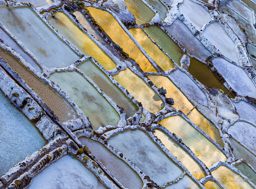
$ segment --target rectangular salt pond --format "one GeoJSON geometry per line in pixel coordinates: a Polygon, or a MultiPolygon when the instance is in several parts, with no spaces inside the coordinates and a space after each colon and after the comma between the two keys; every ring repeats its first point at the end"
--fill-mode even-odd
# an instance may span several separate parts
{"type": "Polygon", "coordinates": [[[235,157],[239,159],[242,158],[248,162],[255,170],[256,168],[256,156],[251,152],[236,141],[235,139],[231,138],[230,137],[230,142],[233,149],[233,154],[234,152],[235,157]]]}
{"type": "MultiPolygon", "coordinates": [[[[256,43],[255,32],[254,22],[255,18],[253,11],[251,10],[252,12],[247,15],[251,15],[249,17],[245,18],[242,16],[244,13],[241,14],[241,11],[236,11],[229,6],[221,6],[220,9],[220,11],[223,11],[224,13],[229,15],[235,19],[236,19],[237,26],[238,25],[239,25],[246,35],[246,37],[254,43],[256,43]]],[[[234,8],[237,9],[237,8],[238,7],[234,8]]]]}
{"type": "Polygon", "coordinates": [[[239,1],[235,0],[228,2],[227,5],[228,8],[232,10],[230,11],[234,11],[238,14],[244,18],[242,19],[248,20],[249,22],[253,20],[254,13],[252,9],[248,8],[245,4],[239,1]]]}
{"type": "Polygon", "coordinates": [[[79,22],[88,32],[89,33],[95,37],[98,41],[102,42],[103,40],[102,38],[96,30],[94,30],[94,29],[90,22],[88,21],[87,20],[81,12],[77,11],[73,12],[73,13],[76,17],[76,18],[79,22]]]}
{"type": "Polygon", "coordinates": [[[143,28],[150,37],[166,52],[179,66],[180,64],[180,60],[183,54],[183,52],[177,44],[163,31],[157,26],[148,26],[150,27],[145,27],[143,28]]]}
{"type": "Polygon", "coordinates": [[[59,188],[72,189],[84,188],[97,189],[102,189],[106,188],[97,180],[97,177],[80,163],[80,162],[73,157],[71,156],[65,156],[55,162],[45,169],[40,173],[34,177],[32,181],[30,186],[27,188],[32,189],[55,189],[59,188]]]}
{"type": "Polygon", "coordinates": [[[51,67],[63,67],[71,64],[78,60],[79,56],[72,50],[47,26],[31,8],[14,8],[10,7],[0,6],[0,22],[14,35],[23,43],[25,47],[29,50],[41,61],[44,66],[51,67]]]}
{"type": "Polygon", "coordinates": [[[116,87],[104,73],[95,65],[90,61],[86,61],[86,62],[78,66],[78,68],[82,70],[85,74],[88,77],[108,96],[117,104],[124,109],[125,112],[129,117],[134,115],[138,110],[138,107],[122,93],[122,91],[116,87]]]}
{"type": "Polygon", "coordinates": [[[204,8],[198,4],[193,2],[190,0],[184,0],[182,4],[179,7],[180,13],[183,14],[186,19],[191,23],[192,23],[195,28],[200,31],[204,25],[210,22],[212,18],[208,11],[204,8]]]}
{"type": "Polygon", "coordinates": [[[155,14],[147,5],[140,0],[124,0],[128,9],[132,13],[136,20],[136,22],[138,25],[146,23],[151,21],[155,14]]]}
{"type": "Polygon", "coordinates": [[[240,118],[245,120],[249,121],[255,125],[256,125],[256,109],[253,105],[248,103],[244,101],[239,101],[241,102],[233,102],[233,104],[234,104],[238,114],[239,114],[240,118]]]}
{"type": "Polygon", "coordinates": [[[140,66],[143,71],[148,72],[156,72],[155,68],[154,68],[146,57],[141,51],[138,47],[125,31],[123,29],[117,21],[109,12],[99,9],[91,7],[87,8],[92,16],[95,20],[102,28],[113,41],[122,48],[124,52],[128,53],[130,58],[134,59],[140,66]]]}
{"type": "Polygon", "coordinates": [[[178,116],[174,116],[165,119],[159,122],[159,123],[171,132],[176,134],[178,137],[182,139],[185,144],[189,147],[200,160],[204,162],[207,167],[210,167],[215,163],[219,161],[226,161],[226,157],[219,149],[200,133],[194,128],[185,120],[182,117],[178,116]]]}
{"type": "Polygon", "coordinates": [[[125,188],[137,189],[141,189],[142,187],[142,182],[138,175],[124,162],[118,158],[108,150],[101,144],[88,138],[82,137],[84,138],[79,138],[82,144],[86,146],[89,150],[114,176],[125,188]]]}
{"type": "Polygon", "coordinates": [[[211,138],[217,143],[221,146],[224,147],[224,145],[222,139],[221,139],[219,130],[205,117],[204,117],[196,108],[192,110],[187,117],[189,118],[191,122],[192,122],[196,125],[203,131],[211,138]]]}
{"type": "Polygon", "coordinates": [[[225,188],[231,189],[235,188],[248,189],[253,189],[253,187],[248,184],[244,179],[237,174],[235,173],[227,167],[225,166],[220,166],[220,167],[213,171],[212,172],[213,177],[221,183],[224,187],[225,188]]]}
{"type": "Polygon", "coordinates": [[[208,189],[208,188],[211,189],[223,189],[219,187],[221,186],[219,186],[214,182],[210,180],[208,181],[204,184],[204,187],[208,189]]]}
{"type": "Polygon", "coordinates": [[[250,179],[251,182],[252,180],[252,183],[256,184],[256,172],[244,162],[241,163],[237,165],[236,166],[237,169],[243,174],[250,179]]]}
{"type": "Polygon", "coordinates": [[[215,46],[216,48],[220,50],[221,53],[232,61],[239,63],[238,57],[235,46],[234,42],[231,39],[219,23],[215,22],[207,26],[205,30],[203,32],[203,36],[207,38],[211,44],[215,46]]]}
{"type": "Polygon", "coordinates": [[[242,68],[235,65],[222,58],[218,57],[212,60],[212,62],[214,66],[217,70],[223,77],[232,89],[236,91],[238,94],[239,95],[243,96],[247,96],[251,97],[256,98],[256,90],[255,85],[249,77],[242,68]]]}
{"type": "Polygon", "coordinates": [[[162,101],[158,95],[140,78],[129,69],[125,69],[127,70],[122,71],[118,74],[114,76],[113,76],[116,81],[125,88],[126,88],[131,95],[133,95],[136,100],[142,103],[143,107],[152,113],[155,113],[162,109],[164,105],[162,101]]]}
{"type": "Polygon", "coordinates": [[[123,133],[119,133],[118,135],[114,136],[108,140],[109,144],[115,148],[115,149],[124,154],[124,156],[133,162],[147,175],[156,183],[161,186],[169,182],[177,179],[183,172],[175,163],[171,161],[149,137],[143,132],[139,130],[133,131],[128,130],[123,133]]]}
{"type": "Polygon", "coordinates": [[[255,125],[250,124],[245,122],[239,121],[238,121],[230,127],[228,129],[228,133],[232,135],[236,140],[244,146],[248,148],[251,151],[256,154],[256,137],[255,132],[256,134],[256,129],[255,125]]]}
{"type": "Polygon", "coordinates": [[[168,56],[161,51],[157,45],[152,42],[150,38],[148,38],[148,37],[142,29],[138,28],[134,28],[129,30],[130,32],[138,42],[152,59],[165,71],[170,70],[168,69],[173,69],[175,65],[174,64],[168,56]]]}
{"type": "Polygon", "coordinates": [[[81,75],[76,72],[63,72],[59,73],[55,73],[50,76],[50,79],[60,86],[61,89],[66,92],[67,95],[76,103],[79,108],[83,111],[84,115],[88,117],[92,124],[92,127],[96,130],[101,126],[112,125],[116,125],[120,119],[118,114],[115,110],[97,90],[85,79],[81,75]]]}
{"type": "Polygon", "coordinates": [[[190,64],[188,70],[191,74],[194,77],[200,82],[206,86],[207,87],[212,88],[216,88],[221,90],[227,94],[230,98],[234,98],[234,97],[226,88],[217,77],[209,67],[205,64],[194,58],[190,58],[190,64]]]}
{"type": "Polygon", "coordinates": [[[212,54],[203,46],[203,45],[191,32],[180,20],[176,20],[171,24],[173,25],[164,27],[171,36],[174,37],[189,54],[194,56],[203,61],[209,56],[212,54]]]}
{"type": "Polygon", "coordinates": [[[179,69],[177,69],[169,74],[170,77],[173,82],[185,95],[191,99],[191,98],[196,101],[196,102],[206,106],[208,105],[208,100],[206,96],[202,90],[199,87],[186,73],[179,69]]]}
{"type": "Polygon", "coordinates": [[[157,12],[158,14],[159,12],[160,19],[162,22],[165,18],[167,13],[167,9],[161,1],[157,0],[145,0],[145,2],[147,2],[150,6],[154,7],[157,12]]]}
{"type": "Polygon", "coordinates": [[[53,16],[48,18],[49,23],[57,29],[61,35],[62,35],[73,44],[83,53],[87,56],[91,56],[92,57],[107,70],[110,70],[115,68],[116,66],[112,59],[111,60],[100,47],[95,43],[93,41],[89,36],[80,29],[77,25],[72,22],[68,16],[61,12],[56,12],[53,16]]]}
{"type": "Polygon", "coordinates": [[[25,61],[32,65],[37,71],[41,72],[41,69],[37,64],[29,55],[24,52],[23,48],[18,45],[5,31],[0,28],[0,39],[4,41],[2,42],[7,45],[17,52],[19,54],[25,59],[25,61]]]}
{"type": "Polygon", "coordinates": [[[163,87],[163,88],[167,90],[166,97],[169,98],[173,98],[174,102],[174,103],[173,107],[178,110],[182,111],[185,115],[186,114],[193,108],[193,105],[191,103],[181,91],[174,85],[170,79],[164,76],[159,76],[151,75],[147,77],[159,88],[163,87]]]}
{"type": "Polygon", "coordinates": [[[199,179],[206,176],[205,175],[204,172],[199,164],[185,151],[176,143],[171,139],[163,132],[159,130],[155,130],[155,133],[154,133],[161,141],[170,152],[189,170],[191,174],[197,178],[195,179],[199,179]]]}
{"type": "Polygon", "coordinates": [[[0,142],[1,146],[0,151],[0,177],[8,171],[9,169],[20,161],[24,160],[27,156],[38,150],[45,145],[45,141],[44,140],[38,131],[26,118],[22,113],[17,110],[12,106],[7,98],[3,95],[0,90],[0,142]]]}
{"type": "Polygon", "coordinates": [[[14,72],[18,73],[21,78],[27,83],[29,87],[35,91],[49,108],[53,111],[60,121],[64,122],[76,118],[76,114],[73,108],[64,98],[60,96],[57,91],[52,88],[46,83],[39,78],[32,72],[23,66],[22,63],[9,52],[5,51],[0,48],[0,57],[2,57],[8,64],[14,72]]]}

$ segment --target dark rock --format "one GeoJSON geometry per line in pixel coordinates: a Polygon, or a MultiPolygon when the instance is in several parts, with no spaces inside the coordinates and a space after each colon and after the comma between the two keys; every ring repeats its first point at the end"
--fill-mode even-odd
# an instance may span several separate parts
{"type": "Polygon", "coordinates": [[[166,98],[166,103],[172,105],[174,105],[174,100],[171,98],[166,98]]]}
{"type": "Polygon", "coordinates": [[[166,92],[167,94],[166,88],[165,90],[162,86],[159,90],[159,93],[165,96],[166,92]]]}

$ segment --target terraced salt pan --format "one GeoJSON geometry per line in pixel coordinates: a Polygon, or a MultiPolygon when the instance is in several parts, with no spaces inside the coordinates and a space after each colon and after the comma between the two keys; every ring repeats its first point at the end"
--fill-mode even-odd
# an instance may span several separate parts
{"type": "Polygon", "coordinates": [[[256,183],[256,172],[244,162],[241,163],[237,165],[236,166],[236,167],[239,171],[250,179],[250,181],[252,181],[255,185],[256,183]]]}
{"type": "MultiPolygon", "coordinates": [[[[230,14],[232,17],[236,19],[236,21],[243,30],[249,39],[254,43],[256,43],[255,33],[254,20],[254,16],[253,14],[247,18],[246,19],[243,15],[246,13],[239,13],[239,8],[238,11],[236,11],[229,6],[227,5],[223,5],[225,6],[220,6],[221,11],[225,12],[226,14],[230,14]]],[[[236,7],[235,9],[237,9],[236,7]]],[[[246,9],[248,9],[247,7],[246,9]]],[[[241,9],[240,11],[242,11],[241,9]]]]}
{"type": "Polygon", "coordinates": [[[129,10],[134,16],[138,25],[146,23],[151,21],[155,14],[149,7],[140,0],[124,0],[126,4],[126,5],[129,10]]]}
{"type": "Polygon", "coordinates": [[[10,36],[4,31],[0,28],[0,38],[3,42],[5,44],[12,48],[14,50],[24,58],[26,62],[27,62],[33,66],[37,71],[41,72],[41,69],[40,68],[30,56],[24,52],[24,51],[10,36]]]}
{"type": "Polygon", "coordinates": [[[243,44],[246,44],[248,40],[247,41],[247,37],[246,33],[243,32],[241,27],[239,25],[234,18],[227,14],[223,14],[223,17],[225,21],[227,21],[229,26],[235,33],[240,39],[243,44]]]}
{"type": "Polygon", "coordinates": [[[232,137],[230,140],[232,148],[233,148],[233,152],[236,158],[240,159],[241,158],[245,159],[255,170],[256,168],[256,156],[251,152],[247,149],[245,148],[235,140],[232,137]]]}
{"type": "Polygon", "coordinates": [[[79,139],[83,145],[85,145],[89,150],[114,176],[125,188],[140,189],[143,187],[141,179],[138,176],[128,165],[118,158],[108,150],[101,144],[97,142],[87,138],[84,137],[79,139]]]}
{"type": "Polygon", "coordinates": [[[247,96],[251,97],[256,98],[256,90],[255,86],[251,80],[248,76],[244,71],[243,69],[237,66],[230,63],[224,59],[222,58],[214,58],[212,61],[212,62],[214,66],[217,70],[224,78],[231,88],[235,90],[238,94],[239,95],[243,96],[247,96]]]}
{"type": "Polygon", "coordinates": [[[221,183],[224,187],[225,188],[229,189],[238,188],[245,188],[247,189],[254,188],[248,184],[244,179],[235,173],[227,167],[225,166],[220,166],[220,167],[213,171],[212,172],[213,177],[221,183]]]}
{"type": "Polygon", "coordinates": [[[164,27],[170,35],[176,39],[180,44],[182,47],[186,49],[186,50],[189,54],[194,56],[200,60],[204,61],[207,57],[211,55],[211,54],[202,44],[199,40],[195,38],[195,37],[183,23],[179,20],[175,20],[172,24],[171,26],[166,26],[164,27]]]}
{"type": "Polygon", "coordinates": [[[183,54],[183,52],[177,44],[163,31],[157,26],[148,26],[150,27],[145,27],[143,28],[150,37],[166,52],[179,66],[180,64],[180,60],[183,54]]]}
{"type": "Polygon", "coordinates": [[[169,74],[169,75],[176,86],[178,86],[180,89],[186,96],[191,98],[197,102],[203,105],[207,106],[208,102],[206,95],[204,94],[196,84],[196,83],[189,78],[184,72],[178,69],[169,74]]]}
{"type": "Polygon", "coordinates": [[[254,14],[252,10],[247,7],[242,3],[236,0],[231,0],[233,1],[229,1],[227,4],[227,6],[239,14],[245,19],[249,21],[253,21],[253,18],[254,14]]]}
{"type": "Polygon", "coordinates": [[[102,41],[102,37],[95,31],[91,25],[83,15],[81,12],[77,11],[76,10],[73,14],[77,17],[76,18],[79,22],[88,32],[89,33],[94,36],[97,40],[101,42],[102,41]]]}
{"type": "Polygon", "coordinates": [[[78,55],[67,46],[47,25],[33,12],[31,8],[14,8],[10,7],[0,6],[0,22],[14,35],[23,43],[25,47],[29,50],[41,61],[44,66],[51,67],[63,67],[69,65],[73,63],[79,59],[78,55]]]}
{"type": "Polygon", "coordinates": [[[5,96],[0,91],[0,141],[1,145],[0,152],[0,177],[4,174],[13,166],[24,159],[29,155],[43,147],[45,143],[44,139],[42,137],[35,127],[24,117],[24,115],[13,107],[5,96]]]}
{"type": "Polygon", "coordinates": [[[228,130],[228,134],[229,133],[240,143],[245,146],[250,150],[256,154],[256,127],[252,125],[245,122],[236,122],[235,124],[231,126],[228,130]]]}
{"type": "Polygon", "coordinates": [[[165,19],[167,11],[167,9],[164,5],[163,3],[162,3],[158,0],[145,0],[145,2],[146,2],[153,7],[154,7],[157,12],[157,14],[158,12],[161,20],[162,21],[165,19]]]}
{"type": "Polygon", "coordinates": [[[193,2],[189,0],[184,0],[182,4],[179,7],[180,13],[183,14],[186,19],[194,25],[197,30],[201,30],[203,26],[211,21],[211,16],[208,11],[207,11],[201,6],[196,3],[193,2]]]}
{"type": "Polygon", "coordinates": [[[219,49],[221,54],[222,54],[232,61],[239,63],[239,61],[235,45],[234,43],[219,23],[215,22],[207,26],[203,33],[203,36],[207,38],[210,42],[213,45],[218,49],[219,49]]]}
{"type": "Polygon", "coordinates": [[[120,119],[118,114],[115,110],[97,90],[86,80],[82,76],[76,72],[63,72],[59,73],[55,73],[49,77],[50,79],[60,86],[61,89],[66,92],[67,95],[76,103],[79,108],[83,111],[84,115],[88,117],[92,124],[92,127],[96,130],[101,126],[112,125],[116,125],[120,119]]]}
{"type": "Polygon", "coordinates": [[[65,156],[60,159],[45,169],[40,173],[36,176],[33,179],[30,186],[29,185],[29,189],[39,189],[37,188],[46,189],[61,188],[65,189],[84,188],[97,189],[101,189],[105,188],[90,171],[86,168],[77,160],[74,157],[70,156],[65,156]]]}
{"type": "Polygon", "coordinates": [[[219,186],[214,182],[210,180],[211,181],[207,181],[204,185],[205,188],[210,189],[221,189],[220,186],[219,186]]]}
{"type": "Polygon", "coordinates": [[[197,179],[199,179],[205,176],[204,172],[198,163],[186,152],[176,143],[172,140],[163,132],[159,130],[155,130],[155,133],[154,133],[161,141],[170,152],[191,172],[197,179]]]}
{"type": "Polygon", "coordinates": [[[119,133],[118,135],[114,136],[108,140],[109,144],[111,145],[120,152],[122,152],[126,158],[130,159],[133,162],[147,175],[155,182],[160,186],[165,184],[168,182],[175,180],[182,174],[182,170],[165,155],[153,142],[145,133],[139,130],[133,131],[128,130],[123,133],[119,133]]]}
{"type": "Polygon", "coordinates": [[[238,115],[239,113],[240,118],[251,122],[252,123],[256,125],[256,108],[252,105],[248,103],[244,102],[246,101],[241,101],[239,102],[233,102],[234,106],[235,105],[238,115]]]}
{"type": "Polygon", "coordinates": [[[180,189],[178,188],[182,189],[180,188],[187,189],[199,189],[199,187],[191,178],[186,175],[180,180],[180,181],[172,185],[165,188],[166,189],[180,189]]]}
{"type": "MultiPolygon", "coordinates": [[[[110,70],[115,68],[116,66],[114,62],[109,58],[99,46],[90,39],[83,31],[78,28],[78,26],[73,23],[65,14],[61,12],[58,12],[54,14],[54,18],[50,16],[48,20],[51,25],[52,25],[58,30],[61,35],[62,35],[73,44],[83,53],[87,56],[91,56],[92,57],[107,70],[110,70]]],[[[83,20],[85,19],[84,17],[83,20]]]]}
{"type": "Polygon", "coordinates": [[[113,76],[116,81],[125,88],[126,88],[131,95],[138,101],[142,103],[143,107],[152,113],[155,113],[162,109],[164,105],[162,101],[158,95],[140,78],[136,75],[129,69],[120,72],[117,75],[113,76]]]}
{"type": "Polygon", "coordinates": [[[233,96],[226,88],[222,83],[212,71],[207,65],[201,62],[194,58],[191,58],[190,60],[190,64],[188,70],[191,74],[194,77],[200,82],[206,86],[207,87],[212,88],[216,88],[221,90],[227,94],[231,99],[233,96]]]}
{"type": "Polygon", "coordinates": [[[174,116],[165,119],[159,122],[159,123],[171,132],[176,134],[178,137],[182,139],[185,144],[189,147],[200,160],[204,162],[207,167],[210,167],[215,163],[219,161],[224,161],[227,159],[225,155],[213,144],[206,138],[181,117],[179,116],[174,116]]]}
{"type": "Polygon", "coordinates": [[[182,111],[185,115],[186,114],[193,108],[193,106],[189,100],[186,97],[173,83],[170,79],[164,76],[159,76],[151,75],[147,77],[159,88],[163,87],[167,91],[166,96],[168,98],[173,98],[174,102],[174,103],[173,107],[178,110],[182,111]]]}
{"type": "Polygon", "coordinates": [[[155,68],[154,68],[146,57],[141,51],[138,47],[125,31],[123,29],[117,21],[109,12],[99,9],[91,7],[87,8],[92,16],[96,21],[103,29],[112,40],[124,50],[124,52],[128,53],[130,58],[134,59],[140,66],[143,71],[148,72],[156,72],[155,68]]]}
{"type": "Polygon", "coordinates": [[[14,72],[18,73],[21,78],[26,82],[28,86],[32,89],[41,97],[44,102],[55,114],[59,119],[60,121],[64,122],[76,118],[76,114],[73,108],[63,97],[61,97],[59,93],[54,89],[50,87],[47,83],[43,81],[39,78],[31,71],[24,67],[20,61],[9,52],[0,48],[0,57],[2,57],[8,64],[14,72]]]}
{"type": "Polygon", "coordinates": [[[86,62],[78,66],[78,68],[82,70],[85,74],[88,77],[108,96],[121,107],[125,109],[124,110],[126,113],[128,117],[132,116],[138,111],[138,107],[122,93],[120,89],[118,89],[102,71],[90,61],[86,61],[86,62]]]}
{"type": "Polygon", "coordinates": [[[196,109],[196,108],[192,110],[187,117],[196,125],[203,131],[211,138],[217,143],[221,146],[224,147],[224,145],[222,139],[221,139],[219,130],[205,117],[196,109]]]}
{"type": "Polygon", "coordinates": [[[161,51],[157,45],[152,42],[150,38],[148,38],[148,37],[142,29],[138,28],[132,28],[134,29],[130,29],[129,31],[143,48],[152,59],[165,71],[170,70],[168,69],[173,69],[175,65],[174,64],[168,56],[161,51]]]}

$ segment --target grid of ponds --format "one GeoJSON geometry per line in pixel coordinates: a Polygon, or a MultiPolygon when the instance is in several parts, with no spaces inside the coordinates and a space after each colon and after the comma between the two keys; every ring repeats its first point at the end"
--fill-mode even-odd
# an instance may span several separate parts
{"type": "Polygon", "coordinates": [[[156,0],[90,0],[86,1],[30,0],[4,1],[0,0],[0,144],[0,188],[127,188],[157,188],[178,189],[192,188],[223,189],[238,188],[256,188],[256,72],[255,67],[256,57],[255,2],[250,0],[243,1],[233,0],[219,4],[210,1],[190,0],[178,1],[156,0]]]}

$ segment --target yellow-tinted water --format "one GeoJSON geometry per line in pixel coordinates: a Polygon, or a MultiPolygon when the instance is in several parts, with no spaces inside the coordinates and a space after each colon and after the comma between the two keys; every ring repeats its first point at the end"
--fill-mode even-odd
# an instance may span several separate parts
{"type": "Polygon", "coordinates": [[[148,72],[156,72],[155,68],[153,67],[149,61],[134,42],[132,40],[129,36],[123,29],[111,14],[106,11],[99,9],[91,7],[87,8],[92,16],[96,21],[103,29],[114,42],[122,48],[125,52],[129,54],[129,57],[133,59],[139,64],[143,71],[148,72]]]}
{"type": "Polygon", "coordinates": [[[87,56],[91,56],[92,57],[107,70],[109,70],[114,69],[116,65],[115,64],[104,52],[101,48],[95,44],[83,31],[78,28],[78,26],[73,23],[65,14],[61,12],[58,12],[54,14],[54,19],[53,17],[49,17],[48,22],[49,20],[50,24],[54,26],[59,32],[60,33],[73,44],[83,53],[87,56]]]}

